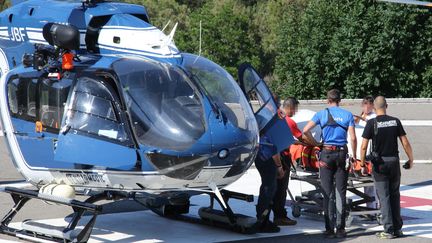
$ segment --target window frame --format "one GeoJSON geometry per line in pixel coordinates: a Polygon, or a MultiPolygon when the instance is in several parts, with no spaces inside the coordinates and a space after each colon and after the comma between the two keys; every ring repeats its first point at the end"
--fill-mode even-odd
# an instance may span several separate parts
{"type": "Polygon", "coordinates": [[[89,71],[87,72],[83,72],[80,76],[75,78],[72,84],[65,110],[65,115],[61,127],[69,126],[71,131],[72,129],[77,134],[90,137],[109,142],[129,147],[135,147],[133,134],[131,133],[127,116],[123,107],[122,97],[120,97],[115,77],[109,73],[98,71],[89,71]],[[71,124],[66,124],[69,120],[69,111],[85,114],[96,117],[100,119],[105,119],[117,124],[123,126],[124,133],[126,139],[123,141],[117,138],[112,138],[93,132],[73,127],[71,124]],[[87,94],[104,99],[110,102],[113,109],[116,120],[102,117],[94,114],[83,112],[74,108],[75,93],[87,94]],[[112,100],[110,100],[105,97],[100,96],[90,93],[75,90],[81,77],[85,77],[102,83],[109,91],[112,100]]]}
{"type": "MultiPolygon", "coordinates": [[[[43,83],[45,80],[49,80],[54,82],[59,80],[55,80],[55,78],[49,78],[44,75],[39,78],[37,88],[36,98],[37,102],[36,104],[37,110],[36,109],[37,115],[37,121],[38,121],[42,122],[44,130],[45,131],[47,132],[59,134],[64,119],[66,115],[66,110],[64,105],[63,112],[61,115],[61,119],[58,122],[58,127],[49,126],[49,125],[43,123],[42,119],[41,114],[42,93],[43,83]]],[[[67,92],[66,98],[64,101],[65,104],[67,104],[72,90],[74,81],[74,77],[72,76],[73,77],[63,78],[70,80],[70,84],[68,88],[69,89],[67,92]]],[[[48,103],[49,105],[49,100],[50,98],[48,95],[48,103]]],[[[52,87],[47,85],[46,87],[47,87],[51,88],[52,87]]]]}
{"type": "Polygon", "coordinates": [[[7,84],[7,95],[8,109],[11,116],[12,117],[32,122],[36,122],[38,117],[38,95],[37,88],[38,90],[39,77],[23,77],[19,75],[13,75],[8,79],[7,84]],[[29,89],[30,85],[36,78],[37,80],[35,90],[34,103],[35,101],[35,116],[31,116],[28,114],[29,94],[29,89]],[[16,101],[17,111],[18,112],[14,113],[11,108],[11,100],[9,91],[10,85],[12,85],[16,79],[18,81],[18,85],[14,85],[16,88],[15,95],[16,101]],[[20,83],[27,82],[24,89],[24,94],[25,102],[20,101],[18,96],[16,95],[20,90],[20,83]],[[23,103],[25,103],[25,108],[26,106],[25,112],[19,113],[23,110],[20,110],[23,103]],[[25,81],[22,80],[25,79],[25,81]]]}

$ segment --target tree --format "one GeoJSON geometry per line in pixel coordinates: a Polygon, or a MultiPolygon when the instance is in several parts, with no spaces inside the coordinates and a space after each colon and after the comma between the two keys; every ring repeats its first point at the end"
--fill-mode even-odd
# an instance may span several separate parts
{"type": "Polygon", "coordinates": [[[430,14],[425,10],[417,7],[377,3],[368,0],[354,1],[311,0],[304,11],[299,11],[294,7],[285,15],[284,22],[279,38],[279,55],[277,59],[276,72],[278,79],[272,86],[282,96],[293,95],[303,98],[323,98],[327,89],[338,88],[344,93],[346,98],[355,98],[370,94],[376,95],[380,94],[390,97],[409,97],[430,96],[431,87],[430,83],[431,77],[429,73],[431,47],[430,14]],[[419,89],[419,84],[423,84],[419,89]]]}
{"type": "Polygon", "coordinates": [[[324,81],[325,69],[328,56],[327,52],[330,47],[330,41],[339,24],[338,19],[341,10],[338,5],[338,1],[332,1],[317,0],[310,1],[305,9],[302,1],[294,1],[289,10],[285,14],[281,26],[279,35],[278,48],[279,55],[276,60],[276,70],[277,80],[272,83],[272,89],[282,97],[292,95],[307,99],[322,97],[331,82],[324,81]]]}
{"type": "Polygon", "coordinates": [[[260,44],[260,38],[257,33],[253,30],[253,25],[250,20],[253,14],[250,8],[241,4],[234,0],[223,0],[219,1],[209,1],[203,7],[192,13],[190,17],[189,30],[187,36],[182,36],[185,40],[182,49],[188,52],[199,53],[199,42],[200,20],[202,28],[202,55],[221,65],[225,68],[235,77],[237,76],[237,68],[243,62],[250,62],[259,69],[261,68],[259,42],[260,44]]]}
{"type": "Polygon", "coordinates": [[[0,11],[2,11],[7,8],[10,7],[10,1],[8,0],[0,0],[0,11]]]}

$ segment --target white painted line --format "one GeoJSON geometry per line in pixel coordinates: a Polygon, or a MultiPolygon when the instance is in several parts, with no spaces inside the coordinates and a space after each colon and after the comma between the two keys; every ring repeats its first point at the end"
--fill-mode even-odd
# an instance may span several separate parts
{"type": "Polygon", "coordinates": [[[45,40],[42,33],[40,32],[34,32],[28,31],[27,34],[28,38],[31,39],[42,41],[46,41],[45,40]]]}
{"type": "Polygon", "coordinates": [[[26,30],[29,31],[35,31],[42,32],[43,29],[41,28],[34,28],[26,27],[26,30]]]}
{"type": "MultiPolygon", "coordinates": [[[[420,164],[427,164],[432,163],[432,160],[414,160],[414,164],[417,164],[415,163],[420,164]]],[[[401,161],[401,163],[405,163],[407,161],[401,161]]]]}
{"type": "Polygon", "coordinates": [[[401,120],[402,124],[402,125],[407,126],[432,126],[432,120],[401,120]]]}

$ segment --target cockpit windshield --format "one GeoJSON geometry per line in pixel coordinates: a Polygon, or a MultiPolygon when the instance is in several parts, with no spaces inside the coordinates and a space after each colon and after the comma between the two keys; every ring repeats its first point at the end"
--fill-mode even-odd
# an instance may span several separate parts
{"type": "Polygon", "coordinates": [[[257,127],[253,113],[242,91],[230,74],[213,62],[205,58],[190,54],[182,54],[183,58],[183,64],[187,70],[193,77],[205,90],[207,94],[217,106],[217,109],[220,109],[230,122],[241,129],[253,130],[257,130],[257,127]]]}
{"type": "Polygon", "coordinates": [[[205,132],[205,125],[204,114],[201,97],[186,74],[180,69],[172,65],[147,60],[135,59],[122,59],[113,63],[113,67],[119,78],[123,87],[124,92],[127,105],[131,113],[132,122],[137,138],[140,143],[161,148],[179,151],[185,150],[195,143],[205,132]]]}

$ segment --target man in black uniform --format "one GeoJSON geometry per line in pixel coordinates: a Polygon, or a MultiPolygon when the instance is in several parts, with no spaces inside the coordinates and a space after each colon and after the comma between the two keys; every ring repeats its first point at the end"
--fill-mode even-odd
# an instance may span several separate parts
{"type": "Polygon", "coordinates": [[[412,149],[402,125],[399,119],[386,115],[387,102],[383,96],[377,96],[374,102],[374,106],[376,111],[377,117],[368,121],[362,135],[363,139],[361,149],[361,165],[364,167],[368,142],[372,138],[372,150],[374,155],[373,164],[373,176],[381,207],[381,211],[384,231],[376,234],[378,238],[384,239],[388,239],[403,236],[401,229],[403,224],[400,212],[400,181],[401,173],[397,138],[399,138],[409,159],[407,169],[412,168],[413,164],[413,156],[412,149]]]}
{"type": "Polygon", "coordinates": [[[261,183],[258,201],[256,206],[257,220],[260,224],[257,232],[268,233],[276,233],[280,231],[279,227],[269,220],[269,214],[273,204],[273,199],[276,191],[277,183],[277,178],[282,178],[285,173],[283,169],[279,153],[270,136],[265,134],[261,134],[258,154],[255,160],[255,165],[261,177],[261,183]]]}

